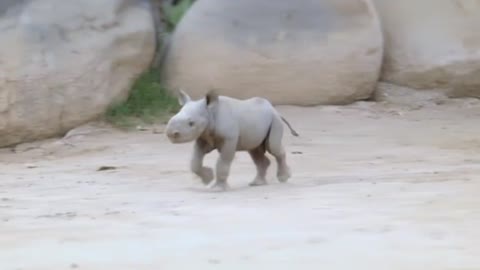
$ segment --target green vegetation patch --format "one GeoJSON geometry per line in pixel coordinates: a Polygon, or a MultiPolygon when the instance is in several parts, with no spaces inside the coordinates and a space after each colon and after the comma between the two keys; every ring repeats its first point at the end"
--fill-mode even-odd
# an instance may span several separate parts
{"type": "MultiPolygon", "coordinates": [[[[117,127],[127,129],[137,125],[148,124],[153,124],[157,122],[164,122],[173,114],[178,111],[180,107],[176,97],[172,96],[162,84],[160,80],[160,72],[158,68],[151,68],[146,71],[135,81],[131,90],[130,90],[128,99],[122,103],[112,105],[107,111],[105,116],[106,121],[117,127]]],[[[176,26],[180,21],[185,13],[193,3],[193,0],[181,0],[175,5],[165,4],[162,8],[162,16],[166,19],[169,32],[173,32],[176,26]]]]}
{"type": "Polygon", "coordinates": [[[193,0],[180,0],[176,5],[164,4],[163,8],[163,12],[168,25],[168,29],[169,31],[173,31],[176,26],[180,21],[184,15],[191,6],[193,4],[193,0]]]}
{"type": "Polygon", "coordinates": [[[118,127],[125,128],[129,128],[134,125],[143,124],[152,124],[158,121],[164,121],[179,109],[177,98],[170,94],[162,85],[159,80],[160,74],[158,69],[152,68],[140,76],[134,83],[132,89],[128,98],[125,102],[111,106],[107,111],[106,116],[106,120],[110,123],[118,127]]]}

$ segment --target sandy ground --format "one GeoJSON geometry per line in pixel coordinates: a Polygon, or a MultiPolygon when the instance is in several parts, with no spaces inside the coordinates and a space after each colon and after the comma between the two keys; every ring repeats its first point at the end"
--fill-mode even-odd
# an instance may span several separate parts
{"type": "MultiPolygon", "coordinates": [[[[288,135],[284,138],[294,176],[288,184],[280,184],[273,178],[275,166],[269,169],[269,186],[249,187],[248,182],[255,176],[254,166],[246,153],[238,153],[233,165],[230,181],[232,190],[222,193],[208,192],[188,170],[191,145],[173,145],[168,143],[163,134],[149,130],[125,133],[97,125],[78,129],[62,140],[51,140],[0,150],[0,270],[113,269],[334,269],[471,270],[480,268],[480,106],[477,101],[452,101],[442,105],[416,106],[398,106],[363,102],[344,107],[333,106],[302,108],[283,106],[279,108],[300,134],[298,138],[288,135]],[[97,170],[102,166],[115,166],[110,170],[97,170]]],[[[217,154],[213,153],[206,160],[212,166],[217,154]]]]}

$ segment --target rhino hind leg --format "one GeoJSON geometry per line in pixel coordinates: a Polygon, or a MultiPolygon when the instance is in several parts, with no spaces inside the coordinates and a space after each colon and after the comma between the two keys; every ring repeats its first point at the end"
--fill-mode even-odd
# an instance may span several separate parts
{"type": "Polygon", "coordinates": [[[286,152],[284,147],[282,143],[283,131],[283,124],[281,118],[275,114],[272,122],[268,138],[266,143],[267,151],[275,157],[277,164],[277,179],[282,183],[287,181],[291,176],[291,172],[286,160],[286,152]]]}
{"type": "Polygon", "coordinates": [[[268,168],[270,165],[270,161],[266,155],[265,156],[266,150],[265,143],[262,143],[260,146],[254,149],[249,151],[249,153],[252,159],[255,164],[257,172],[255,179],[248,185],[253,186],[267,185],[266,176],[268,168]]]}

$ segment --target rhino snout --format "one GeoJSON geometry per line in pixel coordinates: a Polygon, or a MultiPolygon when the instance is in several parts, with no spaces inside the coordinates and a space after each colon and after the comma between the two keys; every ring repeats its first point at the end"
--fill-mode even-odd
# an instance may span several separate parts
{"type": "Polygon", "coordinates": [[[171,130],[173,131],[168,131],[167,134],[168,137],[172,139],[178,139],[180,136],[180,132],[175,130],[171,130]]]}

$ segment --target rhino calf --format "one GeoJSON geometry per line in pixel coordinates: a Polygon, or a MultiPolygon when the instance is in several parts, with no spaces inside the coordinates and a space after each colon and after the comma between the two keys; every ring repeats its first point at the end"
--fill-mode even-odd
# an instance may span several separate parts
{"type": "Polygon", "coordinates": [[[278,112],[268,100],[258,97],[241,100],[225,96],[218,95],[213,91],[208,92],[202,99],[192,100],[188,94],[181,90],[178,93],[178,100],[181,106],[180,111],[169,120],[166,127],[166,135],[171,143],[177,144],[195,141],[190,167],[191,171],[202,179],[203,183],[213,189],[224,190],[229,187],[227,181],[231,164],[237,151],[248,151],[255,164],[257,172],[256,176],[249,186],[267,185],[266,176],[270,161],[265,154],[268,152],[274,156],[278,165],[277,177],[280,182],[286,182],[291,176],[291,172],[286,160],[286,152],[282,144],[283,130],[282,120],[286,124],[294,137],[299,135],[278,112]],[[216,181],[213,181],[215,177],[212,169],[203,165],[205,155],[216,149],[220,153],[216,165],[216,181]]]}

